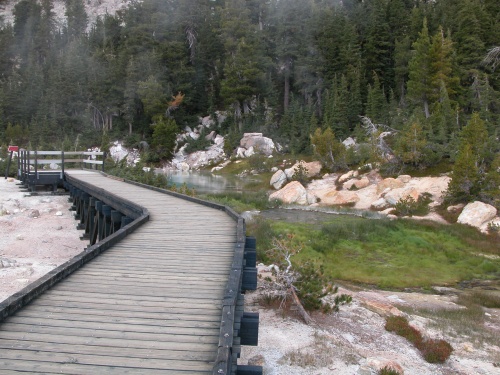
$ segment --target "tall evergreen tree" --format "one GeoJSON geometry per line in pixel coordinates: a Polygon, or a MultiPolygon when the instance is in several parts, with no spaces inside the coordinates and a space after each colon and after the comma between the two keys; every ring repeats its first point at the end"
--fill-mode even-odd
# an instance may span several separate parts
{"type": "Polygon", "coordinates": [[[430,117],[429,103],[432,92],[430,84],[431,78],[431,62],[429,54],[430,44],[430,40],[428,31],[426,18],[424,20],[423,26],[418,38],[413,44],[412,46],[414,50],[409,66],[409,80],[407,85],[408,89],[408,97],[414,104],[422,109],[426,119],[430,117]]]}

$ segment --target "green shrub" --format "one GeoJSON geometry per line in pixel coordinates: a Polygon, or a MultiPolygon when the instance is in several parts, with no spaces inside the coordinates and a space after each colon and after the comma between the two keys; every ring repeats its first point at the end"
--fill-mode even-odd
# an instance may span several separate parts
{"type": "Polygon", "coordinates": [[[419,216],[423,216],[429,213],[429,208],[428,206],[431,201],[431,196],[429,193],[425,193],[419,196],[417,202],[413,197],[409,196],[405,198],[401,198],[395,205],[396,215],[401,216],[410,216],[410,217],[414,215],[419,216]]]}
{"type": "Polygon", "coordinates": [[[297,181],[304,185],[306,183],[309,181],[308,172],[303,163],[299,163],[296,168],[294,173],[292,176],[291,180],[293,181],[297,181]]]}
{"type": "Polygon", "coordinates": [[[389,366],[385,366],[384,368],[380,369],[378,375],[401,375],[401,373],[396,370],[395,370],[389,366]]]}
{"type": "Polygon", "coordinates": [[[251,170],[254,170],[260,172],[265,171],[269,169],[267,165],[268,161],[267,157],[261,154],[255,154],[248,158],[248,165],[251,170]]]}

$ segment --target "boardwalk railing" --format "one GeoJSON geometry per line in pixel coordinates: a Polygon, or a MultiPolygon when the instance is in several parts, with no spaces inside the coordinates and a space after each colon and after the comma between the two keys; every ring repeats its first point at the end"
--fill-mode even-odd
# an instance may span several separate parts
{"type": "MultiPolygon", "coordinates": [[[[70,192],[73,208],[76,212],[75,218],[80,221],[79,228],[85,230],[85,237],[90,239],[90,245],[80,254],[0,304],[0,321],[13,314],[55,284],[68,276],[89,261],[125,237],[144,223],[149,220],[149,213],[147,209],[110,192],[72,177],[69,171],[65,176],[65,186],[70,192]],[[113,229],[112,226],[119,221],[113,221],[106,212],[120,212],[122,222],[113,229]]],[[[244,313],[243,293],[247,290],[255,290],[257,282],[255,239],[245,235],[245,221],[230,208],[195,198],[129,181],[123,181],[216,209],[224,212],[236,222],[236,237],[229,276],[221,300],[220,330],[218,344],[215,349],[212,375],[262,375],[262,366],[241,366],[236,363],[243,345],[257,345],[259,320],[258,313],[244,313]]]]}
{"type": "Polygon", "coordinates": [[[18,179],[33,192],[35,189],[36,185],[51,185],[55,191],[58,185],[61,185],[64,179],[64,172],[67,163],[76,164],[80,168],[104,170],[104,161],[106,157],[106,152],[73,151],[69,152],[61,151],[32,151],[20,148],[18,156],[18,179]],[[55,169],[47,168],[47,166],[57,167],[55,169]]]}
{"type": "Polygon", "coordinates": [[[11,315],[47,290],[54,285],[65,278],[97,256],[124,238],[149,220],[149,212],[145,208],[106,192],[105,196],[101,195],[106,201],[109,204],[120,207],[125,207],[129,215],[133,220],[129,221],[125,226],[96,244],[88,247],[82,252],[40,278],[5,300],[0,305],[0,322],[11,315]]]}
{"type": "Polygon", "coordinates": [[[255,238],[246,236],[246,227],[244,219],[237,213],[229,207],[178,193],[127,180],[125,182],[146,188],[223,211],[237,223],[236,232],[236,241],[230,275],[224,292],[219,340],[217,355],[213,369],[213,375],[262,375],[262,366],[237,365],[237,359],[240,355],[242,345],[256,346],[258,342],[259,313],[244,313],[244,297],[241,293],[250,290],[256,290],[257,286],[256,251],[256,245],[255,238]]]}

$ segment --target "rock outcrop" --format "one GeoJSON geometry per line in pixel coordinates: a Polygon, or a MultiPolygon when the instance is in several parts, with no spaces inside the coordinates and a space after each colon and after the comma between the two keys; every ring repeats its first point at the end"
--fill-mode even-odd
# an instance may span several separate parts
{"type": "MultiPolygon", "coordinates": [[[[240,147],[246,150],[253,148],[253,152],[263,154],[267,156],[271,156],[276,149],[275,145],[271,138],[264,137],[262,133],[244,133],[243,137],[240,141],[240,147]]],[[[245,151],[242,152],[245,153],[245,151]]]]}
{"type": "MultiPolygon", "coordinates": [[[[342,175],[332,174],[324,175],[322,179],[313,180],[304,188],[308,195],[302,190],[294,192],[295,196],[292,200],[288,196],[290,187],[288,186],[271,195],[269,199],[279,199],[286,203],[293,200],[294,204],[310,204],[315,201],[314,206],[348,206],[360,210],[375,210],[391,218],[396,218],[392,213],[396,204],[402,199],[413,198],[416,202],[422,194],[428,194],[432,202],[428,205],[431,208],[442,203],[443,195],[446,190],[450,180],[449,176],[414,178],[408,175],[401,175],[396,178],[382,178],[376,169],[363,174],[356,170],[352,170],[342,175]]],[[[279,171],[271,178],[271,185],[276,189],[280,189],[284,181],[283,173],[279,171]]],[[[427,219],[443,222],[442,218],[438,215],[426,215],[427,219]]],[[[284,171],[289,178],[297,164],[293,167],[284,171]]],[[[483,227],[488,225],[483,222],[483,227]]]]}
{"type": "Polygon", "coordinates": [[[304,161],[299,161],[291,167],[285,170],[286,177],[290,180],[299,169],[301,166],[307,178],[311,178],[319,175],[320,171],[321,171],[322,165],[319,161],[315,161],[308,163],[304,161]]]}
{"type": "Polygon", "coordinates": [[[311,204],[315,201],[314,197],[309,195],[304,187],[300,182],[296,181],[292,181],[283,188],[271,194],[269,198],[271,200],[279,200],[287,204],[297,204],[302,205],[311,204]]]}
{"type": "Polygon", "coordinates": [[[457,220],[458,223],[469,225],[477,228],[484,232],[487,232],[487,227],[488,223],[494,220],[497,214],[496,208],[488,204],[481,202],[477,201],[468,204],[465,206],[457,220]]]}
{"type": "Polygon", "coordinates": [[[283,186],[287,181],[287,177],[286,173],[281,170],[279,170],[275,172],[271,178],[270,183],[270,185],[274,187],[274,189],[278,190],[282,188],[283,186]]]}
{"type": "Polygon", "coordinates": [[[338,206],[352,205],[359,201],[360,199],[357,193],[352,191],[347,191],[341,190],[343,191],[333,191],[326,194],[322,196],[321,201],[322,205],[335,205],[333,206],[340,205],[338,206]]]}

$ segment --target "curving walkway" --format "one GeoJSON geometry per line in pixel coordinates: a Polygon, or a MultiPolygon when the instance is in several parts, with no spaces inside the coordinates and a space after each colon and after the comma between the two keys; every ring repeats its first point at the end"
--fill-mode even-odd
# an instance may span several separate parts
{"type": "Polygon", "coordinates": [[[0,325],[0,373],[115,374],[205,374],[212,373],[219,343],[222,303],[232,264],[236,239],[236,222],[224,212],[165,194],[115,180],[90,171],[66,171],[69,176],[124,198],[146,208],[150,215],[149,220],[135,231],[6,319],[0,325]]]}

